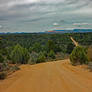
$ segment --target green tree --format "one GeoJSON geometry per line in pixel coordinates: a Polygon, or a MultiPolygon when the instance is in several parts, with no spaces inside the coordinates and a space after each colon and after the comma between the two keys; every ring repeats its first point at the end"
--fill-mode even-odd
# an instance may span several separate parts
{"type": "Polygon", "coordinates": [[[50,50],[50,52],[48,54],[49,57],[53,59],[55,59],[55,54],[53,50],[50,50]]]}
{"type": "Polygon", "coordinates": [[[36,52],[40,52],[41,50],[41,44],[39,43],[35,43],[32,48],[31,50],[35,51],[36,52]]]}
{"type": "Polygon", "coordinates": [[[18,44],[14,47],[14,48],[12,52],[11,51],[11,56],[10,56],[13,63],[19,63],[26,64],[30,56],[29,57],[29,52],[27,51],[28,50],[22,47],[18,44]]]}
{"type": "Polygon", "coordinates": [[[76,46],[78,47],[75,47],[70,56],[70,60],[73,65],[80,64],[87,64],[88,63],[88,59],[84,48],[80,46],[76,46]]]}
{"type": "Polygon", "coordinates": [[[48,40],[46,47],[47,47],[48,52],[52,51],[51,50],[55,51],[55,44],[52,40],[48,40]]]}
{"type": "Polygon", "coordinates": [[[46,60],[46,59],[45,55],[41,52],[40,51],[37,61],[37,63],[45,62],[46,60]]]}
{"type": "Polygon", "coordinates": [[[0,53],[0,63],[3,63],[4,62],[4,58],[0,53]]]}
{"type": "Polygon", "coordinates": [[[23,64],[27,64],[30,57],[30,55],[27,49],[25,48],[21,48],[23,49],[23,53],[21,54],[23,54],[22,59],[23,59],[21,63],[23,64]]]}
{"type": "Polygon", "coordinates": [[[38,53],[34,52],[33,51],[30,55],[30,59],[28,63],[29,64],[36,64],[37,63],[38,55],[39,57],[38,53]]]}
{"type": "Polygon", "coordinates": [[[67,46],[67,48],[66,52],[69,54],[71,54],[72,50],[73,52],[74,47],[75,47],[73,43],[69,43],[67,46]]]}

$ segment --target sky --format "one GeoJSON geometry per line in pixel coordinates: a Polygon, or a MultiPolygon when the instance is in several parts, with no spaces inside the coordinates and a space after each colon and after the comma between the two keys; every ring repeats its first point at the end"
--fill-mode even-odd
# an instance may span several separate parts
{"type": "Polygon", "coordinates": [[[0,0],[0,32],[41,32],[51,30],[57,28],[67,28],[80,27],[78,26],[85,27],[92,27],[92,0],[0,0]]]}

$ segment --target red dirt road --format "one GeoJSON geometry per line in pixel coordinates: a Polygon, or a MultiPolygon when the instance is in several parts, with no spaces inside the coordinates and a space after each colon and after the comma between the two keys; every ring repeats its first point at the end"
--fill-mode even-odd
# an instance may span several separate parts
{"type": "Polygon", "coordinates": [[[6,80],[2,81],[0,81],[0,92],[92,92],[92,72],[90,72],[86,69],[85,69],[80,66],[73,66],[69,64],[69,60],[64,60],[64,62],[62,61],[52,62],[40,64],[34,65],[30,66],[32,65],[25,65],[21,66],[21,70],[20,70],[16,72],[12,75],[7,78],[6,80]]]}

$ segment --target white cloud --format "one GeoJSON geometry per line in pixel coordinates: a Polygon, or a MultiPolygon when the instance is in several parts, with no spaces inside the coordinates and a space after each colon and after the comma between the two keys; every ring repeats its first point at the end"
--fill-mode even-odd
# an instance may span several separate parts
{"type": "Polygon", "coordinates": [[[14,6],[21,5],[30,4],[40,2],[40,0],[13,0],[15,1],[10,1],[1,5],[0,5],[3,9],[5,7],[10,8],[14,6]]]}
{"type": "MultiPolygon", "coordinates": [[[[37,23],[33,22],[38,25],[36,27],[40,25],[46,25],[46,23],[50,25],[55,22],[58,23],[58,22],[61,18],[62,21],[62,19],[66,21],[65,23],[70,23],[68,24],[76,23],[80,23],[80,21],[87,23],[92,22],[89,18],[90,17],[91,19],[92,11],[92,0],[0,0],[0,19],[4,19],[1,21],[6,21],[3,23],[9,22],[9,23],[7,23],[8,26],[9,24],[10,23],[10,27],[8,28],[12,28],[12,26],[11,26],[14,22],[14,21],[18,22],[14,24],[16,24],[20,23],[21,25],[25,22],[21,22],[22,20],[29,21],[33,21],[35,20],[36,22],[37,23]],[[81,21],[84,20],[86,21],[81,21]]],[[[33,29],[35,29],[35,25],[30,24],[32,25],[31,28],[34,27],[33,29]]],[[[41,27],[43,28],[44,26],[39,27],[41,28],[41,27]]],[[[26,25],[26,24],[22,26],[22,27],[26,25]]],[[[31,26],[27,27],[30,28],[30,27],[31,26]]]]}

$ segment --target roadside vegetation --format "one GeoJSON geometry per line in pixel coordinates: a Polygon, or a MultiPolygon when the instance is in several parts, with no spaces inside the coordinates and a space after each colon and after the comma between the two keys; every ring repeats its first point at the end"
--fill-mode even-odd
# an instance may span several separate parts
{"type": "Polygon", "coordinates": [[[74,65],[78,65],[79,63],[79,65],[82,64],[88,64],[88,59],[87,54],[85,48],[81,46],[76,46],[78,47],[75,47],[70,56],[70,60],[73,66],[74,65]]]}
{"type": "Polygon", "coordinates": [[[84,64],[88,65],[88,69],[92,72],[92,46],[85,47],[83,46],[78,46],[76,47],[75,47],[70,55],[70,60],[72,65],[80,65],[84,64]]]}
{"type": "Polygon", "coordinates": [[[31,65],[39,63],[47,62],[51,61],[55,61],[63,59],[69,58],[70,55],[71,64],[72,63],[73,65],[82,64],[88,64],[89,60],[91,63],[92,59],[92,48],[90,47],[92,44],[92,33],[78,33],[72,34],[73,33],[69,34],[1,34],[0,37],[0,79],[5,79],[8,74],[17,70],[19,70],[19,69],[18,65],[23,64],[31,64],[31,65]],[[78,41],[81,46],[75,47],[73,43],[70,39],[70,35],[71,36],[76,40],[78,41]],[[85,47],[82,47],[83,46],[85,47]]]}

